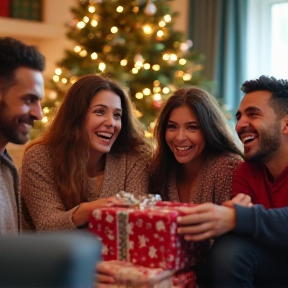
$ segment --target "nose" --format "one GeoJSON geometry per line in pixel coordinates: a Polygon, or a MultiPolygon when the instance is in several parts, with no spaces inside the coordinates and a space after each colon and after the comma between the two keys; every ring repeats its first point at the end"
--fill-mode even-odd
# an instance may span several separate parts
{"type": "Polygon", "coordinates": [[[110,127],[114,127],[115,125],[115,119],[113,114],[107,114],[107,116],[104,123],[106,125],[104,126],[110,127]]]}
{"type": "Polygon", "coordinates": [[[38,102],[37,100],[31,108],[30,113],[30,115],[36,120],[41,120],[43,116],[42,110],[40,102],[40,99],[38,102]]]}
{"type": "Polygon", "coordinates": [[[235,126],[235,128],[236,132],[238,133],[245,128],[249,126],[249,123],[245,117],[241,117],[240,120],[239,118],[235,126]]]}
{"type": "Polygon", "coordinates": [[[186,140],[187,138],[185,134],[185,130],[183,129],[179,129],[177,134],[175,138],[176,138],[177,141],[182,142],[186,140]]]}

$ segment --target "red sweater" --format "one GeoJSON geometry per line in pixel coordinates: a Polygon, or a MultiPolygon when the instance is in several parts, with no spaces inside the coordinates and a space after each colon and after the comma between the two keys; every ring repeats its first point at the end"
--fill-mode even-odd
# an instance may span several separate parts
{"type": "Polygon", "coordinates": [[[278,181],[273,181],[273,178],[268,170],[265,165],[257,163],[253,163],[243,162],[238,167],[235,173],[232,186],[233,188],[233,197],[239,193],[243,193],[251,196],[253,204],[262,204],[266,209],[271,208],[279,208],[283,207],[288,206],[288,167],[286,167],[277,180],[278,181]]]}

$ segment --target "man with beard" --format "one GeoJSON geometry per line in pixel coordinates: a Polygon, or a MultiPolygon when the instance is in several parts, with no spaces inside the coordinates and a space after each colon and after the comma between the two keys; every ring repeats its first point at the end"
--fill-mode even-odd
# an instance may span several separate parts
{"type": "Polygon", "coordinates": [[[5,148],[8,143],[23,144],[29,140],[29,132],[34,120],[38,120],[42,118],[42,110],[40,105],[40,101],[43,97],[43,79],[42,72],[45,67],[45,61],[44,57],[34,46],[30,46],[10,37],[0,37],[0,234],[17,234],[20,230],[20,210],[19,183],[18,171],[14,165],[5,148]]]}
{"type": "Polygon", "coordinates": [[[243,287],[288,287],[288,144],[288,80],[278,80],[273,77],[262,76],[258,79],[244,82],[241,89],[245,94],[236,113],[236,131],[244,146],[244,156],[245,162],[241,163],[235,173],[233,184],[233,192],[235,196],[232,200],[220,206],[210,203],[202,204],[192,208],[181,208],[187,215],[178,218],[179,227],[178,232],[185,235],[186,240],[197,241],[217,237],[208,255],[204,278],[206,287],[232,288],[243,287]]]}

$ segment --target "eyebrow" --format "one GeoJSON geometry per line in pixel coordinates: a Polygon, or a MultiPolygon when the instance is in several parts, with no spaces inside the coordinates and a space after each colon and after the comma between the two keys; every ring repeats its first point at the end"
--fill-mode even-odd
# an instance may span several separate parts
{"type": "MultiPolygon", "coordinates": [[[[191,121],[184,124],[197,124],[198,126],[198,122],[196,121],[191,121]]],[[[170,120],[168,120],[168,124],[169,123],[177,124],[178,123],[170,120]]]]}
{"type": "MultiPolygon", "coordinates": [[[[103,104],[97,104],[89,108],[92,109],[98,107],[106,108],[106,109],[109,107],[103,104]]],[[[121,111],[122,113],[122,109],[120,108],[115,108],[116,111],[121,111]]]]}
{"type": "MultiPolygon", "coordinates": [[[[260,109],[256,107],[252,106],[247,108],[244,110],[244,113],[255,112],[261,112],[261,109],[260,109]]],[[[238,110],[236,114],[235,115],[236,117],[241,115],[242,113],[238,110]]]]}

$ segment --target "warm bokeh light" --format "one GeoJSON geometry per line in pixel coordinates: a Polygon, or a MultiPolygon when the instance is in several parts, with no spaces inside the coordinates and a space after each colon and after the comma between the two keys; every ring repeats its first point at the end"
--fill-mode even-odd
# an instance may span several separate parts
{"type": "Polygon", "coordinates": [[[151,90],[148,88],[144,88],[143,90],[143,94],[146,96],[150,95],[151,94],[151,90]]]}
{"type": "Polygon", "coordinates": [[[121,67],[122,66],[126,66],[128,62],[126,59],[122,59],[120,62],[121,67]]]}
{"type": "Polygon", "coordinates": [[[144,66],[143,66],[145,70],[146,70],[150,69],[151,65],[148,63],[144,63],[144,66]]]}
{"type": "Polygon", "coordinates": [[[91,22],[91,26],[95,27],[99,24],[98,23],[94,18],[91,22]]]}
{"type": "Polygon", "coordinates": [[[80,51],[79,55],[82,57],[86,57],[87,55],[87,51],[85,50],[81,50],[83,51],[80,51]]]}
{"type": "Polygon", "coordinates": [[[94,13],[96,10],[97,9],[93,6],[89,6],[88,9],[88,10],[90,13],[94,13]]]}
{"type": "Polygon", "coordinates": [[[61,75],[62,73],[62,69],[60,68],[56,68],[55,71],[56,76],[57,75],[61,75]]]}
{"type": "Polygon", "coordinates": [[[141,92],[137,92],[135,96],[136,98],[140,100],[141,99],[143,98],[143,94],[141,92]]]}
{"type": "Polygon", "coordinates": [[[123,12],[124,8],[122,6],[118,6],[116,9],[117,12],[119,13],[123,12]]]}
{"type": "Polygon", "coordinates": [[[111,28],[111,32],[114,34],[118,32],[118,28],[115,26],[111,28]]]}
{"type": "Polygon", "coordinates": [[[77,46],[74,47],[74,51],[77,53],[79,53],[81,51],[81,47],[77,45],[77,46]]]}
{"type": "Polygon", "coordinates": [[[99,70],[103,72],[105,70],[106,66],[106,64],[102,62],[101,62],[98,67],[99,67],[99,70]]]}
{"type": "Polygon", "coordinates": [[[164,21],[166,22],[170,22],[171,20],[171,16],[168,14],[164,16],[164,21]]]}
{"type": "Polygon", "coordinates": [[[77,27],[80,29],[84,28],[86,24],[82,21],[80,21],[77,23],[77,27]]]}
{"type": "Polygon", "coordinates": [[[155,71],[159,71],[160,69],[160,65],[158,64],[156,64],[152,66],[152,69],[155,71]]]}
{"type": "Polygon", "coordinates": [[[91,55],[91,59],[96,60],[98,58],[98,54],[95,52],[94,51],[91,55]]]}
{"type": "Polygon", "coordinates": [[[151,34],[153,30],[152,30],[151,26],[147,25],[144,25],[143,28],[142,28],[145,34],[151,34]]]}
{"type": "Polygon", "coordinates": [[[179,64],[181,65],[185,65],[187,63],[186,59],[182,58],[180,59],[179,60],[179,64]]]}

